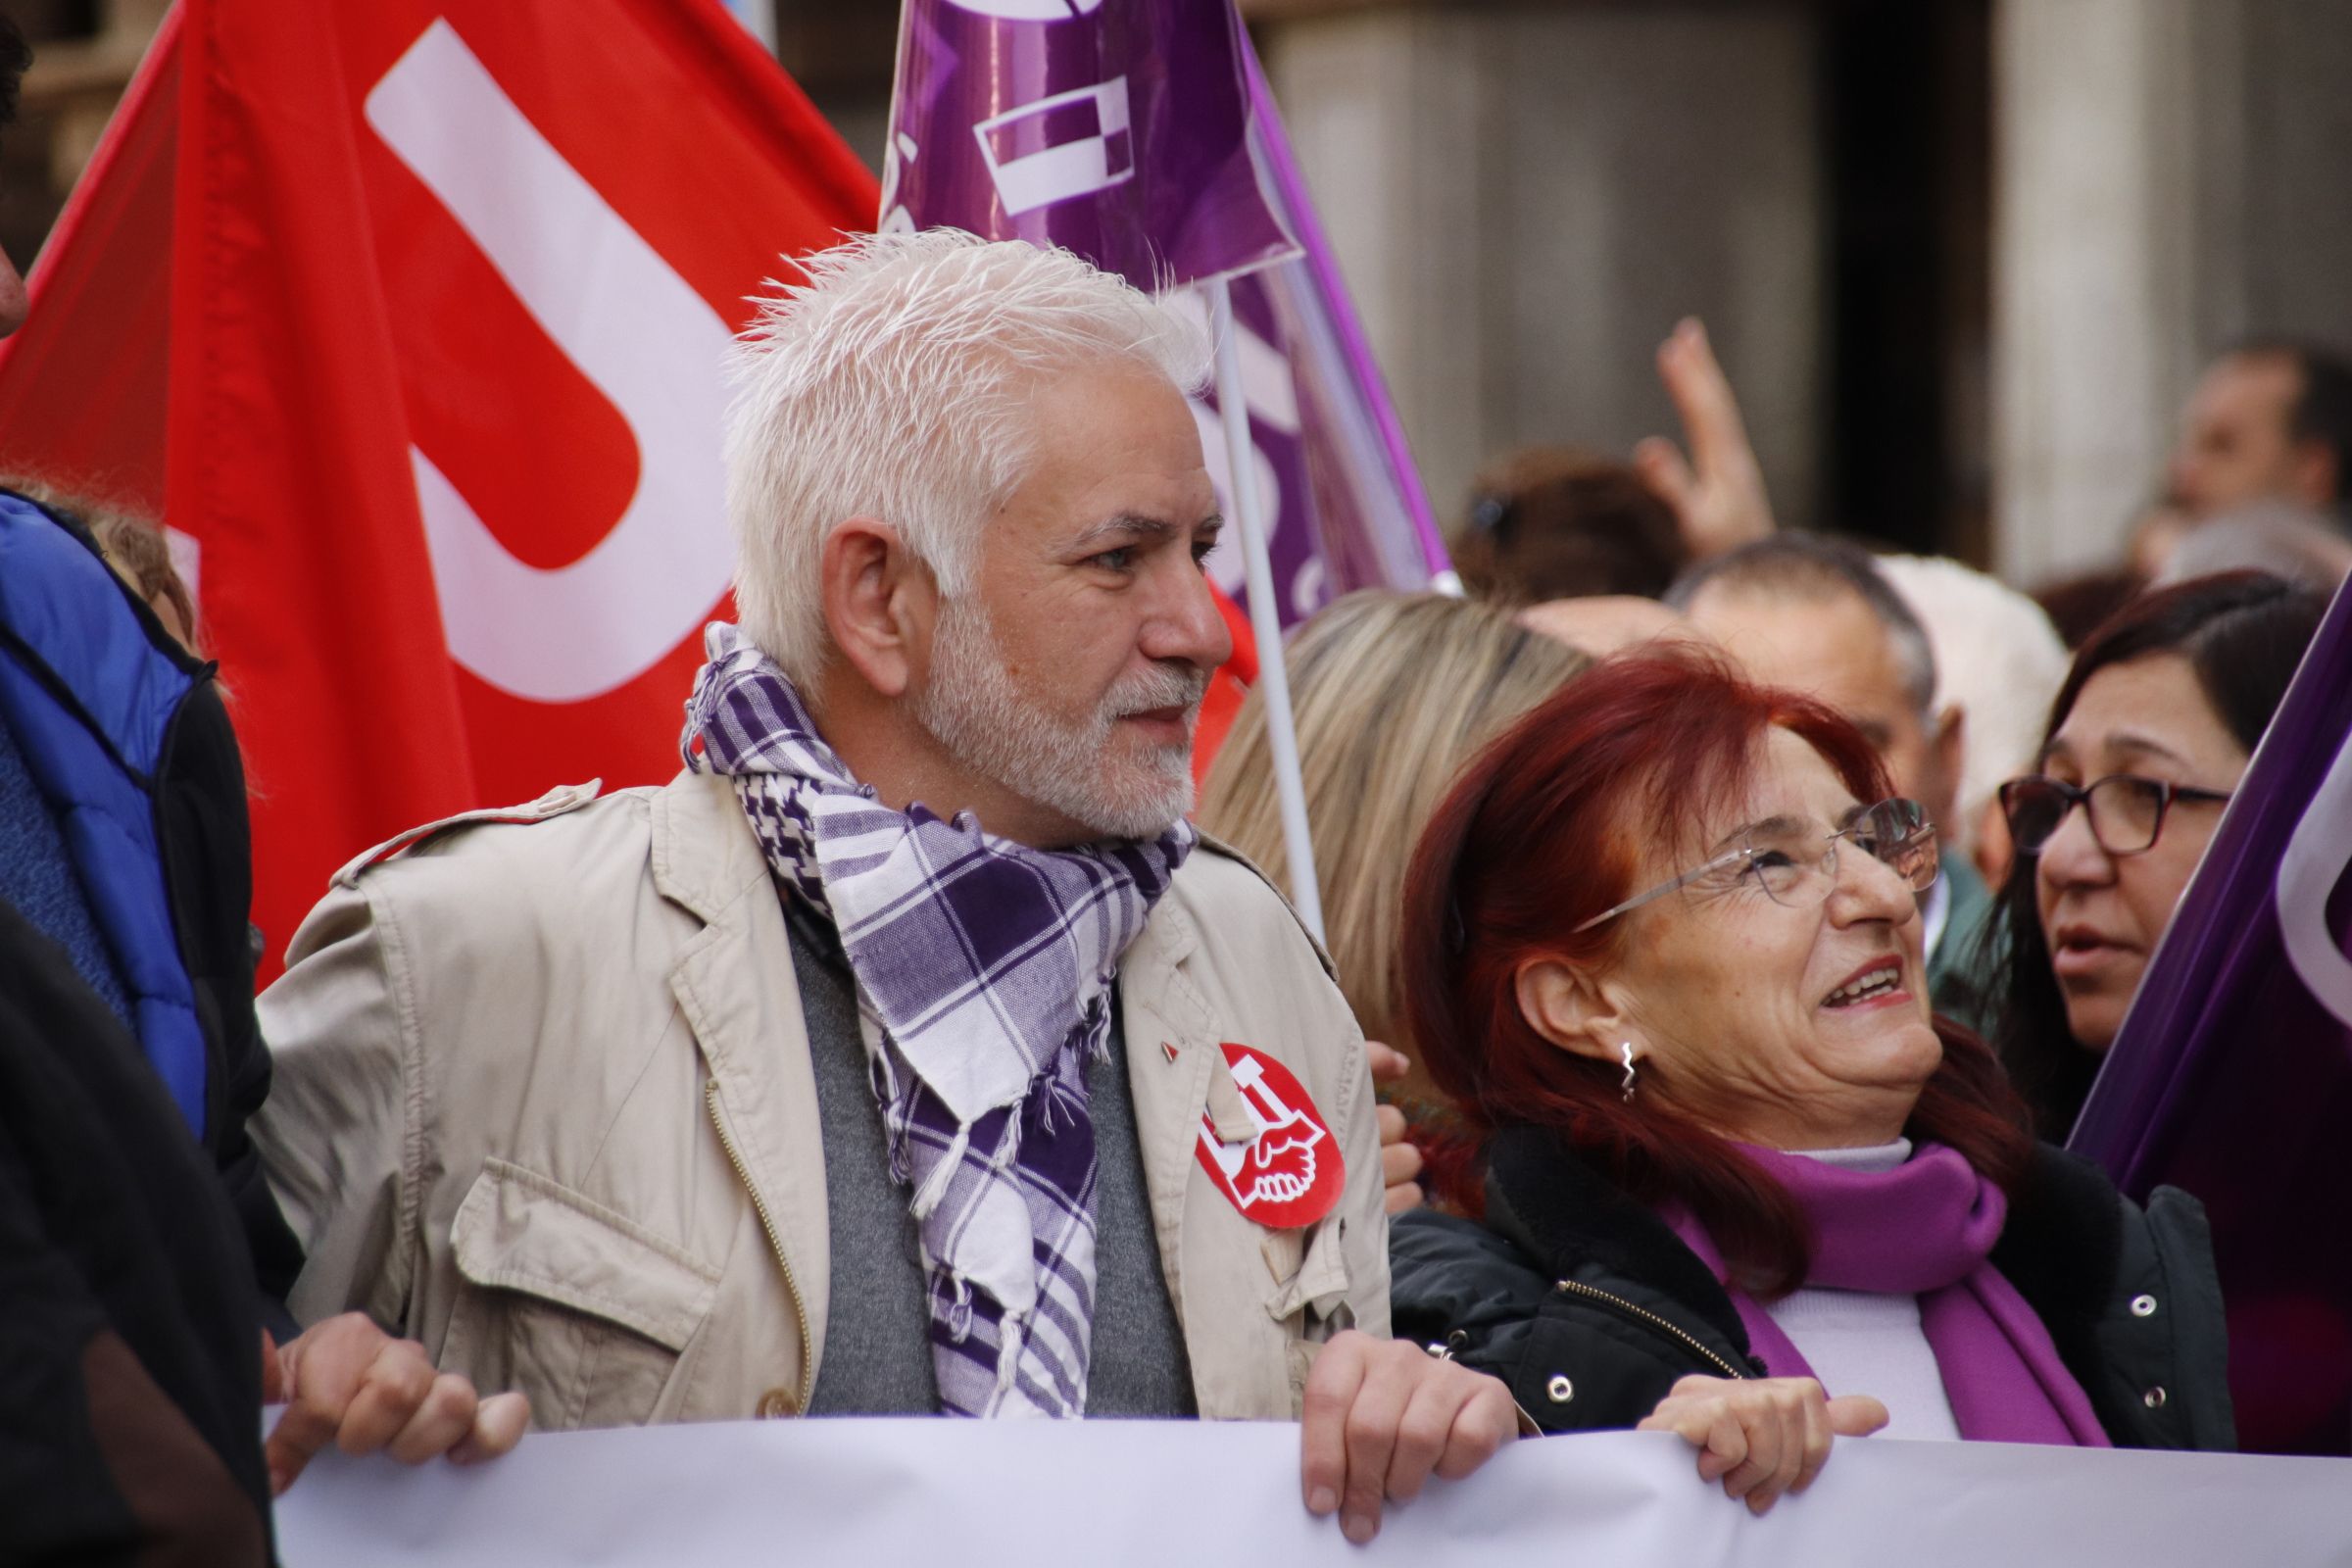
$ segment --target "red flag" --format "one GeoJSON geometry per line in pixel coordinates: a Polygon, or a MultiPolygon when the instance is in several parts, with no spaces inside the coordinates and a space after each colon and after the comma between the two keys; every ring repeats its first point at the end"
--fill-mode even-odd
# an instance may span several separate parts
{"type": "Polygon", "coordinates": [[[1255,638],[1247,612],[1212,581],[1209,586],[1213,599],[1228,627],[1234,653],[1213,674],[1204,695],[1197,729],[1193,762],[1196,784],[1203,789],[1215,758],[1238,715],[1249,690],[1257,680],[1258,666],[1255,638]]]}
{"type": "Polygon", "coordinates": [[[47,480],[66,492],[157,515],[163,511],[169,259],[178,95],[178,12],[167,17],[27,279],[32,305],[24,326],[0,344],[0,473],[47,480]]]}
{"type": "MultiPolygon", "coordinates": [[[[68,244],[40,273],[26,347],[0,362],[0,407],[88,408],[131,320],[160,320],[154,285],[97,278],[126,261],[116,207],[154,217],[159,126],[174,130],[163,499],[168,522],[196,542],[209,649],[222,662],[255,788],[257,916],[276,951],[341,860],[414,822],[598,774],[620,785],[666,778],[704,622],[723,612],[731,551],[721,509],[721,352],[782,254],[819,248],[871,220],[875,182],[780,71],[716,5],[701,0],[376,0],[364,7],[302,0],[186,0],[117,126],[68,244]]],[[[31,466],[67,478],[157,459],[87,417],[31,466]]]]}

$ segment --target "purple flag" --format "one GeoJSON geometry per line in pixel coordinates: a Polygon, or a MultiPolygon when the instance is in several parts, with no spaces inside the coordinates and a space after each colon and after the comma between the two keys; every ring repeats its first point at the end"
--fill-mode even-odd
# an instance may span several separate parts
{"type": "MultiPolygon", "coordinates": [[[[1260,486],[1272,513],[1268,543],[1286,627],[1343,592],[1367,587],[1421,588],[1450,571],[1448,559],[1399,423],[1314,212],[1261,71],[1245,41],[1253,142],[1280,219],[1300,244],[1301,256],[1256,272],[1232,284],[1236,320],[1258,341],[1243,340],[1244,378],[1250,389],[1253,444],[1282,486],[1260,486]],[[1259,386],[1277,380],[1277,367],[1288,370],[1288,427],[1260,403],[1259,386]]],[[[1210,557],[1221,587],[1238,599],[1242,596],[1238,551],[1210,557]]],[[[1203,442],[1222,492],[1224,466],[1212,416],[1204,416],[1203,442]]],[[[1213,395],[1200,401],[1213,411],[1213,395]]]]}
{"type": "Polygon", "coordinates": [[[1263,194],[1250,155],[1239,20],[1226,0],[905,0],[879,228],[953,226],[982,234],[1062,246],[1147,289],[1236,274],[1296,253],[1263,194]]]}
{"type": "Polygon", "coordinates": [[[2070,1140],[2138,1199],[2160,1182],[2188,1190],[2208,1205],[2229,1321],[2230,1370],[2241,1446],[2253,1452],[2352,1453],[2352,1249],[2343,1230],[2352,1202],[2352,958],[2346,938],[2352,892],[2352,598],[2339,591],[2180,905],[2070,1140]]]}
{"type": "MultiPolygon", "coordinates": [[[[1446,556],[1394,412],[1306,196],[1269,94],[1229,0],[906,0],[880,221],[883,230],[938,225],[1064,246],[1144,286],[1230,276],[1250,423],[1282,623],[1290,625],[1340,593],[1363,586],[1423,587],[1446,568],[1446,556]]],[[[1212,393],[1193,400],[1212,479],[1230,497],[1227,454],[1212,393]]],[[[1244,602],[1242,552],[1224,549],[1210,559],[1219,589],[1244,602]]]]}

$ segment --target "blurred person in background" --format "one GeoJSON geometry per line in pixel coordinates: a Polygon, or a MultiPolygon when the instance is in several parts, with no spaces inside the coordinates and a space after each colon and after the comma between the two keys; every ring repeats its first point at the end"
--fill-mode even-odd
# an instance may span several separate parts
{"type": "Polygon", "coordinates": [[[1999,784],[2031,768],[2038,751],[2050,704],[2065,677],[2069,655],[2044,612],[2031,598],[1954,560],[1897,555],[1877,557],[1874,564],[1903,597],[1929,636],[1936,671],[1936,711],[1956,709],[1966,715],[1966,741],[1953,793],[1955,808],[1946,842],[1969,858],[1988,888],[2006,876],[2011,852],[1997,795],[1999,784]]]}
{"type": "Polygon", "coordinates": [[[2352,486],[2352,362],[2318,345],[2294,339],[2268,337],[2249,340],[2222,354],[2206,369],[2183,412],[2181,432],[2167,468],[2168,499],[2193,525],[2257,501],[2278,501],[2333,514],[2341,526],[2343,505],[2352,486]]]}
{"type": "MultiPolygon", "coordinates": [[[[2140,577],[2173,580],[2237,565],[2276,569],[2278,543],[2271,543],[2272,559],[2247,556],[2245,547],[2206,555],[2176,570],[2174,555],[2203,530],[2249,509],[2283,508],[2338,537],[2352,521],[2345,503],[2352,492],[2352,362],[2320,345],[2294,337],[2255,337],[2222,353],[2207,367],[2182,413],[2178,440],[2167,465],[2163,497],[2133,527],[2129,560],[2140,577]]],[[[2276,533],[2275,523],[2256,531],[2276,533]]]]}
{"type": "Polygon", "coordinates": [[[200,658],[194,597],[173,562],[165,529],[152,518],[122,508],[72,495],[37,477],[0,474],[0,486],[39,505],[53,515],[69,518],[86,532],[111,569],[143,602],[177,645],[200,658]]]}
{"type": "Polygon", "coordinates": [[[1665,436],[1648,437],[1634,448],[1633,463],[1651,492],[1673,509],[1689,559],[1704,561],[1771,535],[1777,530],[1761,470],[1732,388],[1701,321],[1685,318],[1656,351],[1656,368],[1683,424],[1688,456],[1665,436]]]}
{"type": "Polygon", "coordinates": [[[111,568],[145,602],[168,633],[188,652],[201,655],[193,595],[173,564],[165,529],[155,522],[116,511],[90,513],[91,531],[111,568]]]}
{"type": "Polygon", "coordinates": [[[1597,659],[1663,638],[1699,636],[1684,616],[1658,600],[1619,594],[1546,601],[1521,608],[1515,617],[1520,625],[1559,640],[1597,659]]]}
{"type": "MultiPolygon", "coordinates": [[[[1629,466],[1559,447],[1527,448],[1496,460],[1478,475],[1454,548],[1454,564],[1469,594],[1514,608],[1596,597],[1658,599],[1686,567],[1774,533],[1775,523],[1758,464],[1730,383],[1699,321],[1690,318],[1679,322],[1657,351],[1657,370],[1679,416],[1688,452],[1663,435],[1638,443],[1629,466]]],[[[1602,632],[1619,645],[1631,644],[1642,621],[1631,612],[1608,618],[1602,632]]]]}
{"type": "Polygon", "coordinates": [[[1748,681],[1720,657],[1687,651],[1621,656],[1551,697],[1476,759],[1433,816],[1409,871],[1400,951],[1408,1014],[1431,1070],[1488,1140],[1476,1219],[1416,1210],[1392,1224],[1396,1329],[1500,1377],[1546,1431],[1672,1430],[1699,1450],[1698,1472],[1758,1511],[1811,1480],[1842,1435],[2227,1449],[2232,1439],[2219,1293],[2196,1200],[2160,1188],[2143,1212],[2087,1163],[2035,1143],[1987,1045],[1933,1016],[1924,986],[1918,896],[1936,874],[1936,838],[1918,803],[1892,797],[1877,746],[1820,701],[1748,681]]]}
{"type": "Polygon", "coordinates": [[[1452,560],[1466,590],[1474,597],[1510,607],[1592,595],[1660,596],[1689,560],[1675,512],[1628,466],[1564,448],[1539,447],[1512,452],[1491,464],[1475,478],[1465,523],[1458,532],[1452,560]]]}
{"type": "MultiPolygon", "coordinates": [[[[1797,531],[1761,538],[1693,567],[1670,590],[1668,601],[1760,682],[1814,696],[1847,717],[1870,739],[1902,797],[1920,802],[1944,839],[1956,834],[1955,792],[1965,769],[1966,712],[1955,703],[1938,704],[1937,660],[1923,624],[1866,553],[1851,543],[1797,531]]],[[[1951,856],[1921,897],[1929,981],[1937,1009],[1980,1031],[1987,1024],[1981,978],[1968,966],[1991,904],[1988,889],[1964,856],[1951,856]]]]}
{"type": "MultiPolygon", "coordinates": [[[[1331,955],[1342,990],[1366,1036],[1412,1054],[1395,956],[1406,862],[1429,815],[1467,760],[1501,729],[1591,664],[1587,655],[1514,622],[1496,607],[1446,596],[1370,590],[1338,599],[1295,632],[1286,649],[1304,792],[1331,955]]],[[[1198,825],[1246,855],[1288,892],[1287,861],[1261,688],[1253,688],[1210,770],[1197,815],[1198,825]]],[[[1418,1149],[1441,1172],[1463,1153],[1458,1122],[1417,1061],[1388,1091],[1383,1133],[1418,1149]]],[[[1398,1183],[1399,1169],[1391,1171],[1391,1211],[1410,1206],[1421,1196],[1398,1183]]]]}
{"type": "Polygon", "coordinates": [[[2016,854],[1985,942],[1996,982],[1996,1042],[2012,1079],[2031,1103],[2043,1138],[2066,1137],[2222,814],[2326,611],[2325,598],[2267,575],[2235,572],[2152,591],[2125,608],[2083,643],[2053,704],[2034,772],[2004,784],[2000,793],[2016,854]]]}
{"type": "Polygon", "coordinates": [[[2180,541],[2155,578],[2163,584],[2230,571],[2258,570],[2322,593],[2332,593],[2352,570],[2352,541],[2332,514],[2292,503],[2266,499],[2217,514],[2180,541]]]}
{"type": "Polygon", "coordinates": [[[2122,566],[2084,572],[2043,583],[2030,595],[2042,610],[2070,654],[2079,649],[2090,634],[2121,611],[2147,587],[2148,577],[2135,567],[2122,566]]]}

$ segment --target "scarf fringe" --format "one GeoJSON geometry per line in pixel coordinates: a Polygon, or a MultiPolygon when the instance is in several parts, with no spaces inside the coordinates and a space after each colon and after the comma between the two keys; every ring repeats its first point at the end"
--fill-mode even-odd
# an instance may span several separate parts
{"type": "Polygon", "coordinates": [[[999,1324],[1000,1340],[996,1384],[989,1401],[988,1414],[994,1416],[1002,1413],[1017,1391],[1017,1375],[1026,1337],[1026,1321],[1007,1313],[999,1324]]]}

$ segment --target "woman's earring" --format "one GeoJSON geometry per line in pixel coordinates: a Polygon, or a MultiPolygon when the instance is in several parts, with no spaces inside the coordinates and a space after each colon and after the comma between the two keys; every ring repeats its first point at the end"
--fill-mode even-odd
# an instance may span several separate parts
{"type": "Polygon", "coordinates": [[[1635,1067],[1634,1047],[1630,1041],[1621,1043],[1621,1054],[1624,1065],[1623,1091],[1622,1098],[1625,1102],[1631,1102],[1635,1097],[1637,1076],[1635,1067]]]}

